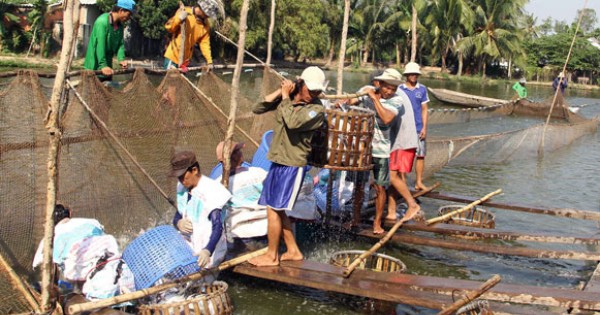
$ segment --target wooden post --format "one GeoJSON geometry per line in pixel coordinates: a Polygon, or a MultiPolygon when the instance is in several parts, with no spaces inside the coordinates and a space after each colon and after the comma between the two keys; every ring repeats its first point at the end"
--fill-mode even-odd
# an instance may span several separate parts
{"type": "Polygon", "coordinates": [[[450,315],[455,313],[458,309],[477,298],[493,287],[501,281],[501,277],[499,275],[495,275],[480,286],[476,291],[467,294],[462,298],[457,301],[447,308],[443,309],[438,315],[450,315]]]}
{"type": "Polygon", "coordinates": [[[65,99],[66,88],[65,83],[67,74],[71,66],[70,62],[73,49],[73,44],[79,28],[79,12],[80,5],[79,0],[65,0],[64,5],[65,10],[63,16],[63,41],[61,55],[54,84],[50,101],[46,124],[49,136],[49,146],[47,166],[48,178],[45,213],[44,233],[43,264],[41,269],[42,275],[41,310],[44,313],[51,311],[53,307],[51,300],[53,261],[52,257],[54,229],[53,214],[56,201],[58,173],[58,158],[61,134],[60,129],[59,114],[61,111],[61,99],[65,99]]]}
{"type": "Polygon", "coordinates": [[[275,0],[271,0],[271,11],[269,28],[268,33],[268,40],[267,53],[266,64],[270,66],[272,55],[272,39],[274,30],[275,22],[275,14],[276,4],[275,0]]]}
{"type": "Polygon", "coordinates": [[[417,46],[417,10],[415,5],[413,2],[412,7],[412,26],[411,51],[411,62],[416,62],[417,46]]]}
{"type": "Polygon", "coordinates": [[[346,48],[346,43],[348,30],[348,26],[350,7],[350,0],[344,0],[345,5],[344,10],[344,16],[341,43],[338,58],[337,84],[337,90],[338,94],[343,94],[343,71],[345,58],[346,48]]]}
{"type": "Polygon", "coordinates": [[[450,218],[455,215],[459,214],[468,210],[480,204],[494,196],[501,193],[503,189],[499,189],[483,197],[482,198],[471,203],[466,206],[459,209],[438,217],[433,218],[426,221],[426,224],[429,225],[439,222],[444,221],[450,218]]]}
{"type": "MultiPolygon", "coordinates": [[[[214,272],[214,269],[203,269],[201,271],[176,280],[172,282],[166,283],[145,289],[105,299],[73,305],[69,307],[68,312],[70,314],[75,314],[113,305],[141,298],[175,287],[187,282],[198,280],[214,272]]],[[[265,248],[243,255],[222,263],[216,268],[219,272],[245,262],[250,259],[264,254],[268,251],[266,247],[265,248]]]]}
{"type": "Polygon", "coordinates": [[[229,181],[229,176],[231,168],[231,145],[235,127],[236,115],[239,97],[239,86],[245,50],[245,41],[247,26],[247,18],[249,7],[249,0],[244,0],[242,6],[240,14],[239,31],[238,48],[236,64],[234,71],[231,88],[231,102],[229,115],[227,125],[227,130],[223,152],[223,166],[222,183],[227,189],[229,181]]]}

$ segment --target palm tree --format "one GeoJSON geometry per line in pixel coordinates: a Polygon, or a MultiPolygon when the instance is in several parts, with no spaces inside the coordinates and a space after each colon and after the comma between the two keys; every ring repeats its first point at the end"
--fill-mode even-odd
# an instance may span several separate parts
{"type": "Polygon", "coordinates": [[[522,51],[521,43],[522,39],[517,25],[518,21],[523,15],[523,7],[527,0],[478,0],[475,5],[474,9],[475,17],[474,30],[472,34],[463,38],[459,43],[459,49],[467,55],[472,55],[477,58],[482,66],[482,77],[485,78],[486,74],[486,65],[488,61],[498,60],[503,57],[507,57],[513,52],[518,51],[522,51]]]}

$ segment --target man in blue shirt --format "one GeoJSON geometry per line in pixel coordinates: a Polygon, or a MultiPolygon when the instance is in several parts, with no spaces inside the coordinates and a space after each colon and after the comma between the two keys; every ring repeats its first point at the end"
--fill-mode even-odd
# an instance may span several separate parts
{"type": "Polygon", "coordinates": [[[424,161],[426,153],[426,141],[428,117],[428,105],[429,100],[427,92],[427,88],[423,85],[418,83],[418,77],[421,74],[419,64],[411,62],[406,65],[403,75],[406,77],[406,82],[398,87],[409,97],[412,105],[417,132],[419,138],[418,145],[416,152],[416,163],[415,167],[416,179],[415,190],[425,190],[428,188],[423,184],[424,161]]]}
{"type": "Polygon", "coordinates": [[[568,85],[567,80],[564,76],[564,72],[560,72],[558,76],[554,80],[552,85],[555,92],[556,90],[556,89],[560,87],[560,91],[564,96],[564,92],[568,85]]]}

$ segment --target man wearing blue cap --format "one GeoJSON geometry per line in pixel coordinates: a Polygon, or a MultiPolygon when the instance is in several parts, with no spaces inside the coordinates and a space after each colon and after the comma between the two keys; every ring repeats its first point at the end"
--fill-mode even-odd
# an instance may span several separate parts
{"type": "Polygon", "coordinates": [[[103,81],[111,80],[113,73],[112,64],[115,53],[122,69],[128,68],[125,59],[125,52],[123,36],[124,23],[129,20],[136,4],[134,0],[118,0],[116,4],[109,13],[105,13],[99,16],[95,21],[88,45],[84,64],[84,68],[90,70],[101,70],[102,74],[98,78],[103,81]]]}

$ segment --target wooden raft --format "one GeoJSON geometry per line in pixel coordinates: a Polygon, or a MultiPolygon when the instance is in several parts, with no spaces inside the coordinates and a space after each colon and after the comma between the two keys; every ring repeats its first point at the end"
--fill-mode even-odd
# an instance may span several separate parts
{"type": "MultiPolygon", "coordinates": [[[[383,273],[366,270],[357,270],[348,278],[343,277],[343,268],[321,263],[309,261],[283,262],[280,266],[270,267],[256,267],[246,264],[235,267],[234,272],[245,275],[279,282],[322,290],[360,296],[391,302],[418,306],[435,309],[442,309],[452,304],[452,292],[456,290],[467,292],[475,291],[483,283],[478,281],[440,278],[438,277],[383,273]]],[[[580,291],[575,289],[564,289],[501,283],[480,297],[492,301],[560,307],[572,307],[588,310],[600,310],[600,296],[595,292],[580,291]]]]}

